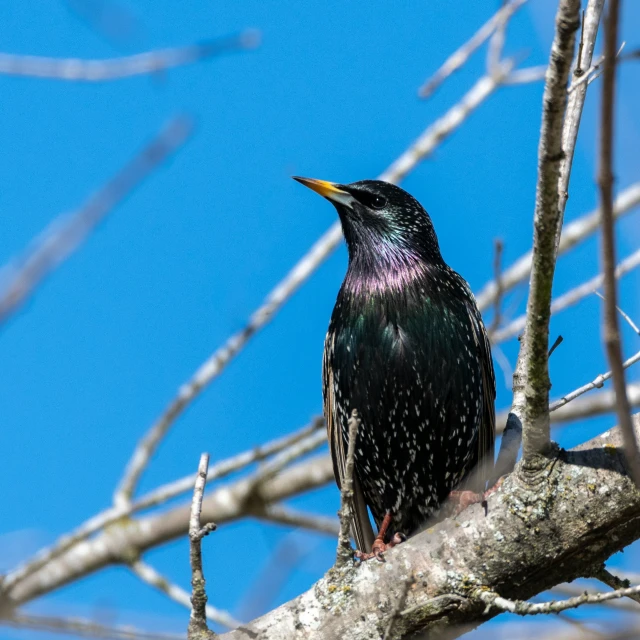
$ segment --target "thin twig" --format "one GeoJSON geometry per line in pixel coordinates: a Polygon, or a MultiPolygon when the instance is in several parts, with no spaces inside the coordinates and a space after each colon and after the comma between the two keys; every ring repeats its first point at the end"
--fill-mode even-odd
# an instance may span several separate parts
{"type": "MultiPolygon", "coordinates": [[[[630,316],[623,311],[619,306],[615,306],[618,312],[625,320],[634,331],[636,334],[640,335],[640,329],[630,317],[630,316]]],[[[603,295],[599,291],[595,290],[592,292],[597,296],[604,301],[605,299],[603,295]]]]}
{"type": "MultiPolygon", "coordinates": [[[[563,583],[556,586],[551,589],[551,593],[572,597],[580,597],[586,593],[590,595],[595,595],[601,592],[591,587],[586,589],[583,585],[574,582],[570,583],[563,583]]],[[[636,614],[640,613],[640,609],[635,603],[625,599],[614,599],[600,603],[603,606],[621,611],[631,612],[636,614]]]]}
{"type": "Polygon", "coordinates": [[[505,4],[464,44],[451,55],[447,59],[431,78],[426,81],[419,90],[418,95],[423,98],[430,97],[439,86],[449,77],[464,65],[471,56],[492,34],[501,25],[505,25],[518,8],[524,4],[527,0],[517,0],[505,4]]]}
{"type": "Polygon", "coordinates": [[[209,40],[198,44],[143,53],[120,58],[100,60],[66,59],[59,59],[47,57],[16,55],[0,52],[0,74],[79,82],[96,82],[116,80],[123,78],[154,73],[190,64],[225,53],[255,48],[259,43],[259,33],[251,30],[234,36],[209,40]]]}
{"type": "MultiPolygon", "coordinates": [[[[48,563],[91,535],[117,521],[149,507],[156,506],[191,490],[196,479],[195,473],[178,480],[165,484],[141,497],[137,502],[120,507],[111,507],[92,517],[72,532],[61,537],[53,545],[38,552],[33,558],[6,575],[2,584],[3,589],[8,590],[13,588],[20,582],[48,563]]],[[[296,444],[325,425],[323,417],[313,419],[311,424],[298,431],[222,461],[214,465],[209,469],[207,477],[208,482],[223,478],[256,462],[261,461],[296,444]]]]}
{"type": "MultiPolygon", "coordinates": [[[[592,577],[600,581],[615,590],[631,588],[630,580],[621,578],[613,574],[603,566],[596,571],[595,571],[592,577]]],[[[640,594],[632,594],[628,597],[638,603],[640,603],[640,594]]]]}
{"type": "MultiPolygon", "coordinates": [[[[306,254],[271,292],[260,306],[252,315],[243,329],[233,335],[204,362],[187,382],[182,385],[177,394],[160,417],[141,439],[128,463],[123,477],[114,495],[114,505],[123,506],[130,502],[140,478],[153,454],[172,425],[190,403],[196,399],[202,390],[221,374],[224,369],[258,331],[263,328],[338,245],[342,238],[340,222],[336,222],[318,239],[306,254]]],[[[514,63],[511,59],[502,63],[500,74],[482,77],[463,98],[431,126],[378,178],[387,182],[398,183],[423,160],[430,156],[437,147],[457,129],[474,110],[496,90],[508,75],[514,63]]]]}
{"type": "Polygon", "coordinates": [[[550,358],[551,356],[557,348],[563,341],[564,339],[562,335],[558,335],[558,336],[554,342],[549,350],[548,357],[550,358]]]}
{"type": "MultiPolygon", "coordinates": [[[[185,607],[191,610],[191,601],[188,592],[170,581],[153,567],[139,559],[131,563],[129,567],[133,573],[145,583],[159,590],[172,600],[185,607]]],[[[221,610],[207,604],[205,610],[207,619],[230,629],[239,627],[241,623],[235,619],[227,611],[221,610]]]]}
{"type": "MultiPolygon", "coordinates": [[[[550,416],[552,425],[574,421],[596,416],[608,414],[615,410],[615,393],[611,390],[604,390],[579,398],[554,408],[555,400],[549,406],[554,407],[550,416]]],[[[627,394],[631,407],[640,407],[640,383],[636,382],[627,383],[627,394]]],[[[496,412],[496,433],[499,434],[508,417],[509,409],[496,412]]],[[[587,391],[596,388],[591,385],[587,391]]]]}
{"type": "MultiPolygon", "coordinates": [[[[593,293],[595,289],[602,286],[605,274],[601,273],[554,299],[551,305],[551,315],[554,315],[576,304],[593,293]]],[[[495,331],[491,336],[492,342],[498,344],[510,339],[520,334],[525,327],[526,323],[526,316],[522,315],[513,320],[506,326],[501,329],[495,331]]],[[[615,271],[615,277],[619,279],[640,265],[640,248],[620,262],[615,271]]]]}
{"type": "Polygon", "coordinates": [[[209,630],[206,620],[206,614],[207,598],[202,563],[201,542],[204,537],[216,529],[215,523],[208,523],[201,527],[200,518],[207,476],[209,457],[208,453],[202,453],[198,468],[198,475],[195,483],[189,521],[189,544],[192,581],[191,611],[187,634],[188,640],[199,640],[215,638],[216,634],[209,630]]]}
{"type": "MultiPolygon", "coordinates": [[[[596,209],[563,227],[558,255],[564,254],[590,236],[600,228],[600,210],[596,209]]],[[[509,291],[522,282],[526,281],[530,275],[532,254],[530,250],[515,262],[502,273],[502,285],[504,292],[509,291]]],[[[614,218],[618,219],[631,211],[640,204],[640,182],[636,182],[618,195],[614,205],[614,218]]],[[[477,305],[481,311],[486,310],[494,303],[497,289],[495,281],[491,281],[484,286],[476,296],[477,305]]]]}
{"type": "Polygon", "coordinates": [[[580,0],[560,0],[556,16],[556,29],[546,78],[543,102],[543,114],[538,157],[538,176],[534,222],[533,256],[525,333],[518,358],[524,360],[525,419],[523,433],[523,458],[526,462],[536,455],[545,453],[550,443],[550,424],[548,410],[550,381],[548,369],[549,325],[552,287],[556,258],[556,231],[562,224],[558,188],[562,163],[565,157],[562,146],[563,123],[567,100],[567,87],[574,47],[575,33],[579,25],[580,0]]]}
{"type": "Polygon", "coordinates": [[[353,410],[348,422],[348,447],[346,456],[344,476],[341,485],[341,505],[339,513],[340,525],[335,567],[343,567],[353,559],[354,552],[350,542],[350,531],[353,519],[353,482],[355,458],[355,450],[358,430],[360,425],[360,420],[357,409],[353,410]]]}
{"type": "Polygon", "coordinates": [[[50,633],[57,633],[88,638],[98,638],[106,640],[185,640],[185,636],[181,634],[171,634],[139,630],[129,625],[109,626],[97,623],[93,621],[80,618],[71,617],[67,618],[19,613],[15,613],[8,617],[0,618],[0,624],[18,629],[30,629],[50,633]]]}
{"type": "MultiPolygon", "coordinates": [[[[567,404],[576,398],[593,389],[602,387],[606,381],[612,377],[612,371],[607,372],[599,375],[592,381],[575,390],[549,405],[549,411],[552,412],[567,404]]],[[[640,351],[621,364],[623,369],[627,369],[640,360],[640,351]]],[[[617,408],[617,399],[612,408],[613,409],[617,408]]],[[[618,397],[616,393],[616,398],[618,397]]]]}
{"type": "Polygon", "coordinates": [[[4,321],[20,306],[47,274],[67,258],[108,213],[127,196],[164,161],[184,144],[193,129],[191,119],[184,117],[178,117],[169,122],[157,136],[79,209],[75,213],[62,215],[48,225],[22,257],[3,269],[0,275],[0,323],[4,321]]]}
{"type": "Polygon", "coordinates": [[[477,590],[475,596],[490,607],[494,607],[502,611],[506,611],[520,615],[531,615],[555,613],[578,607],[585,604],[598,604],[624,597],[640,594],[640,586],[626,589],[619,589],[611,592],[592,594],[585,594],[564,600],[539,603],[533,603],[502,598],[496,592],[477,590]]]}
{"type": "Polygon", "coordinates": [[[622,354],[621,339],[617,311],[617,290],[615,274],[615,244],[613,218],[613,138],[616,61],[615,56],[618,37],[619,0],[610,0],[605,24],[604,63],[600,132],[600,145],[598,179],[601,197],[602,225],[602,268],[604,275],[604,293],[605,297],[603,321],[603,338],[612,374],[612,381],[617,400],[616,404],[618,421],[623,435],[624,448],[631,476],[637,487],[640,487],[640,454],[632,421],[630,404],[626,395],[626,386],[622,354]]]}

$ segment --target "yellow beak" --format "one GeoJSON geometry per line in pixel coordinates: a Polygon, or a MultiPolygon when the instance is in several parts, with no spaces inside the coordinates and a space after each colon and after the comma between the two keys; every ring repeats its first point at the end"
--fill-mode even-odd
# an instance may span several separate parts
{"type": "Polygon", "coordinates": [[[331,201],[337,203],[349,206],[354,200],[353,196],[338,185],[328,181],[294,176],[293,179],[304,185],[331,201]]]}

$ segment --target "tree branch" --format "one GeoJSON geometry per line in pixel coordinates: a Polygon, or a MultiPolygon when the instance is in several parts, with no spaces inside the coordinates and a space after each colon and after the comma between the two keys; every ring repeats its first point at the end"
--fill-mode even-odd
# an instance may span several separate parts
{"type": "Polygon", "coordinates": [[[76,212],[58,217],[50,223],[21,258],[15,260],[14,264],[3,268],[1,275],[2,281],[0,291],[0,323],[4,322],[25,300],[45,277],[51,271],[67,258],[84,240],[87,236],[104,218],[108,213],[126,197],[163,162],[183,145],[191,133],[193,126],[190,118],[181,117],[171,120],[154,139],[76,212]]]}
{"type": "Polygon", "coordinates": [[[598,179],[601,196],[602,226],[602,268],[604,275],[604,297],[603,338],[610,366],[613,385],[616,396],[616,407],[619,423],[624,435],[625,450],[636,486],[640,488],[640,453],[633,428],[630,405],[627,396],[617,309],[617,290],[615,276],[615,245],[613,219],[613,144],[614,110],[616,63],[615,55],[617,50],[619,4],[618,0],[610,0],[608,12],[605,24],[604,63],[600,135],[600,149],[598,179]]]}
{"type": "Polygon", "coordinates": [[[239,35],[209,40],[198,44],[143,53],[120,58],[100,60],[60,59],[47,57],[15,55],[0,52],[0,74],[79,82],[97,82],[117,80],[128,77],[165,71],[169,69],[190,64],[225,53],[255,48],[259,43],[259,33],[255,31],[247,31],[239,35]]]}

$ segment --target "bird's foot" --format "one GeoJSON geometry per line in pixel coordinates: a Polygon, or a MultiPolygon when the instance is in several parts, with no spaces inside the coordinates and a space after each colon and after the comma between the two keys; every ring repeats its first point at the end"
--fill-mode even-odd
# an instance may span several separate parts
{"type": "Polygon", "coordinates": [[[465,490],[460,491],[456,490],[449,493],[449,500],[456,505],[455,506],[452,516],[456,517],[469,506],[480,503],[486,508],[488,498],[499,489],[503,481],[503,477],[500,477],[494,486],[481,493],[465,490]]]}
{"type": "Polygon", "coordinates": [[[385,543],[381,538],[377,537],[374,542],[370,553],[366,553],[359,550],[355,551],[355,557],[361,561],[365,561],[375,557],[379,561],[384,562],[384,552],[392,548],[406,540],[406,536],[402,533],[396,532],[389,542],[385,543]]]}

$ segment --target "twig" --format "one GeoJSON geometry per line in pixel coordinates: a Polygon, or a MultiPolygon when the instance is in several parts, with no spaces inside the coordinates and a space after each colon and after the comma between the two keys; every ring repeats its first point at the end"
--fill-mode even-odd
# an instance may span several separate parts
{"type": "Polygon", "coordinates": [[[0,275],[2,282],[0,293],[0,323],[8,318],[44,278],[51,271],[68,257],[105,216],[168,157],[183,145],[193,129],[190,118],[180,117],[174,119],[135,157],[113,178],[95,194],[76,212],[61,216],[48,225],[25,254],[11,266],[5,267],[0,275]]]}
{"type": "Polygon", "coordinates": [[[0,52],[0,74],[15,76],[23,76],[67,81],[94,82],[109,81],[134,76],[154,73],[190,64],[228,52],[255,48],[259,43],[259,34],[255,31],[246,31],[240,35],[210,40],[198,44],[143,53],[120,58],[100,60],[60,59],[47,57],[15,55],[0,52]]]}
{"type": "Polygon", "coordinates": [[[510,86],[522,84],[529,84],[541,81],[545,79],[547,68],[545,65],[540,65],[527,68],[514,70],[507,79],[504,84],[510,86]]]}
{"type": "MultiPolygon", "coordinates": [[[[593,381],[586,384],[549,405],[549,411],[552,412],[567,404],[576,398],[593,389],[602,387],[606,381],[612,377],[612,371],[598,375],[593,381]]],[[[621,364],[623,369],[627,369],[640,360],[640,351],[621,364]]],[[[616,392],[616,401],[612,408],[616,409],[618,405],[618,396],[616,392]]]]}
{"type": "Polygon", "coordinates": [[[281,504],[270,504],[254,512],[255,516],[261,519],[298,528],[301,528],[333,536],[339,535],[339,528],[336,523],[334,518],[330,518],[319,514],[311,514],[300,511],[281,504]]]}
{"type": "Polygon", "coordinates": [[[515,600],[510,600],[500,597],[496,592],[477,590],[475,596],[490,607],[520,615],[531,615],[555,613],[578,607],[585,604],[598,604],[616,599],[640,594],[640,585],[626,589],[619,589],[611,592],[592,594],[588,593],[564,600],[539,603],[533,603],[515,600]]]}
{"type": "Polygon", "coordinates": [[[562,145],[563,120],[567,103],[567,86],[575,39],[575,32],[579,25],[580,0],[560,0],[556,17],[556,29],[546,78],[543,102],[543,114],[538,157],[538,177],[534,223],[533,257],[525,332],[518,359],[524,361],[525,416],[526,420],[523,430],[523,458],[526,463],[536,455],[545,453],[550,443],[550,425],[548,411],[550,381],[548,370],[548,342],[552,284],[555,269],[556,253],[556,231],[562,222],[558,190],[561,166],[564,156],[562,145]]]}
{"type": "Polygon", "coordinates": [[[496,294],[494,304],[494,316],[488,328],[488,332],[490,336],[501,325],[501,310],[504,291],[502,284],[502,258],[504,246],[503,241],[498,238],[494,240],[494,262],[493,266],[494,270],[494,281],[496,284],[496,294]]]}
{"type": "Polygon", "coordinates": [[[202,453],[198,468],[198,476],[195,483],[189,521],[190,561],[192,576],[192,593],[191,600],[192,604],[187,636],[189,640],[207,640],[217,637],[214,633],[208,629],[206,617],[207,598],[202,563],[201,542],[203,537],[215,530],[216,525],[210,522],[202,526],[200,519],[204,492],[206,485],[209,457],[208,453],[202,453]]]}
{"type": "Polygon", "coordinates": [[[128,625],[114,626],[108,626],[84,619],[72,617],[68,618],[19,613],[15,613],[8,617],[0,618],[0,625],[21,629],[30,629],[52,633],[69,634],[89,638],[100,638],[106,640],[185,640],[185,636],[181,634],[170,634],[139,630],[128,625]]]}
{"type": "Polygon", "coordinates": [[[390,616],[390,618],[384,635],[383,640],[391,640],[394,629],[404,610],[409,591],[415,582],[414,574],[409,574],[406,578],[390,616]]]}
{"type": "Polygon", "coordinates": [[[423,84],[418,93],[420,97],[425,98],[430,97],[439,86],[449,77],[464,65],[471,56],[492,34],[501,25],[505,25],[518,8],[524,4],[527,0],[518,0],[504,4],[464,45],[450,55],[434,75],[423,84]]]}
{"type": "Polygon", "coordinates": [[[612,374],[612,380],[616,398],[616,406],[619,425],[623,434],[625,452],[631,475],[637,487],[640,487],[640,455],[631,417],[631,408],[627,397],[619,325],[617,311],[617,290],[615,274],[615,245],[613,219],[613,138],[616,62],[615,57],[618,36],[619,0],[610,0],[607,17],[605,21],[604,64],[600,132],[600,145],[598,179],[601,196],[602,226],[602,268],[604,275],[604,293],[605,297],[603,323],[603,338],[612,374]]]}
{"type": "MultiPolygon", "coordinates": [[[[559,594],[564,596],[579,597],[586,593],[590,595],[595,595],[601,592],[591,588],[587,588],[574,582],[570,583],[563,583],[554,587],[550,591],[555,594],[559,594]]],[[[640,613],[640,609],[635,603],[625,599],[614,599],[601,603],[604,607],[630,612],[637,614],[640,613]]]]}
{"type": "Polygon", "coordinates": [[[360,420],[357,409],[353,410],[348,422],[348,447],[346,456],[344,476],[341,485],[341,507],[339,512],[340,526],[335,567],[343,567],[353,559],[354,552],[350,542],[350,530],[353,519],[353,480],[356,442],[358,430],[360,426],[360,420]]]}
{"type": "MultiPolygon", "coordinates": [[[[618,312],[632,328],[636,334],[640,335],[640,329],[630,317],[630,316],[623,311],[619,306],[616,306],[616,309],[618,312]]],[[[599,291],[595,290],[592,292],[597,296],[604,301],[605,299],[603,295],[599,291]]]]}
{"type": "MultiPolygon", "coordinates": [[[[185,590],[171,582],[154,568],[141,560],[137,559],[128,566],[134,574],[144,582],[157,589],[174,601],[181,605],[191,609],[191,603],[189,594],[185,590]]],[[[205,610],[207,619],[228,628],[236,628],[242,624],[233,618],[227,611],[221,610],[207,604],[205,610]]]]}
{"type": "MultiPolygon", "coordinates": [[[[594,290],[603,285],[604,278],[604,274],[600,273],[587,281],[563,294],[552,301],[551,308],[551,315],[554,315],[576,304],[586,297],[594,293],[594,290]]],[[[522,315],[513,320],[506,326],[501,329],[495,331],[491,337],[492,341],[498,344],[519,335],[521,331],[525,328],[526,320],[526,316],[522,315]]],[[[640,248],[619,263],[615,271],[615,277],[619,279],[640,265],[640,248]]]]}
{"type": "MultiPolygon", "coordinates": [[[[606,569],[604,565],[594,573],[592,577],[600,581],[615,590],[631,588],[630,580],[619,578],[606,569]]],[[[628,597],[638,603],[640,603],[640,594],[633,594],[628,597]]]]}
{"type": "MultiPolygon", "coordinates": [[[[342,238],[340,222],[336,222],[318,239],[306,254],[271,292],[260,306],[252,315],[243,329],[233,335],[204,362],[188,381],[184,383],[165,411],[141,439],[127,465],[124,476],[114,495],[114,505],[125,506],[131,499],[139,480],[151,457],[172,425],[185,409],[224,369],[258,331],[264,327],[287,301],[339,244],[342,238]]],[[[511,70],[514,63],[510,59],[501,65],[501,74],[481,78],[464,97],[443,116],[430,126],[425,131],[390,167],[379,176],[381,180],[398,183],[457,129],[472,112],[495,91],[511,70]]]]}
{"type": "MultiPolygon", "coordinates": [[[[598,209],[566,225],[562,232],[558,255],[564,254],[598,230],[600,223],[600,210],[598,209]]],[[[509,291],[522,282],[528,279],[531,269],[531,261],[532,255],[530,251],[520,258],[502,273],[502,285],[504,292],[509,291]]],[[[636,182],[619,194],[614,205],[614,217],[617,219],[628,213],[640,203],[640,182],[636,182]]],[[[481,312],[487,309],[494,303],[497,290],[495,281],[491,281],[483,287],[481,291],[476,295],[476,301],[481,312]]]]}
{"type": "MultiPolygon", "coordinates": [[[[70,533],[59,538],[53,545],[38,552],[32,559],[6,575],[1,587],[6,590],[12,589],[20,582],[52,560],[94,533],[121,519],[141,510],[161,504],[192,489],[197,476],[193,474],[166,484],[146,494],[134,503],[130,503],[124,507],[113,507],[95,515],[70,533]]],[[[209,469],[207,477],[208,482],[223,478],[232,473],[238,471],[255,462],[263,460],[299,442],[323,426],[325,421],[320,417],[313,420],[310,425],[298,431],[215,464],[209,469]]]]}
{"type": "Polygon", "coordinates": [[[558,336],[554,342],[549,350],[548,357],[550,358],[553,353],[557,348],[563,341],[564,339],[562,335],[558,335],[558,336]]]}
{"type": "MultiPolygon", "coordinates": [[[[607,414],[613,412],[615,408],[615,392],[608,390],[603,390],[572,401],[568,404],[563,404],[554,408],[555,401],[550,404],[553,410],[550,416],[552,425],[607,414]]],[[[627,395],[632,407],[640,407],[640,382],[627,383],[627,395]]],[[[496,430],[499,434],[508,417],[509,409],[496,413],[496,430]]]]}

